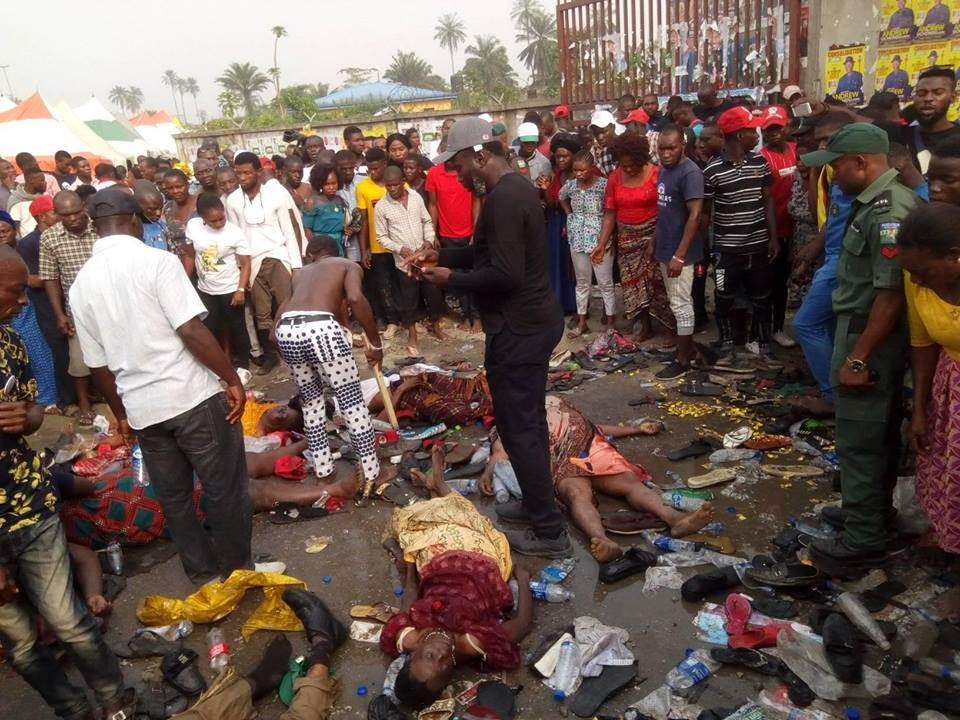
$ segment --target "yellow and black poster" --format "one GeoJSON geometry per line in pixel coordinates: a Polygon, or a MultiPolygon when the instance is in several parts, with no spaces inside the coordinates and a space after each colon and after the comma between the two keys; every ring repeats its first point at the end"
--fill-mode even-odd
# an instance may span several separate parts
{"type": "Polygon", "coordinates": [[[949,39],[953,35],[955,27],[960,20],[960,0],[880,0],[880,16],[881,28],[880,45],[903,44],[949,39]]]}
{"type": "Polygon", "coordinates": [[[847,47],[834,48],[827,51],[825,66],[825,80],[824,84],[827,93],[848,105],[855,106],[864,104],[864,73],[866,49],[864,45],[852,45],[847,47]]]}

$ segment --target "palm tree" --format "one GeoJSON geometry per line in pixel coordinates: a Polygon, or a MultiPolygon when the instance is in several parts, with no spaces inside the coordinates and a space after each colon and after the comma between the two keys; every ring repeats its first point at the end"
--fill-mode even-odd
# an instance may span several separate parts
{"type": "Polygon", "coordinates": [[[176,92],[179,78],[174,70],[166,70],[163,75],[162,82],[170,87],[173,96],[175,115],[179,115],[180,113],[177,103],[177,96],[176,92]]]}
{"type": "Polygon", "coordinates": [[[242,102],[242,98],[237,93],[228,90],[224,90],[217,96],[217,102],[223,116],[227,118],[234,118],[242,102]]]}
{"type": "Polygon", "coordinates": [[[516,41],[524,46],[518,57],[531,72],[532,83],[535,84],[538,79],[542,80],[550,74],[552,70],[556,68],[558,63],[558,52],[556,20],[553,16],[537,8],[530,16],[524,29],[516,34],[516,41]]]}
{"type": "Polygon", "coordinates": [[[196,114],[199,123],[200,114],[201,115],[197,99],[200,89],[198,84],[195,78],[189,77],[183,82],[183,90],[192,96],[194,101],[196,114]]]}
{"type": "Polygon", "coordinates": [[[180,106],[183,112],[183,122],[188,122],[184,96],[186,89],[186,81],[182,78],[178,78],[177,87],[177,92],[179,93],[180,101],[180,106]]]}
{"type": "Polygon", "coordinates": [[[466,46],[465,53],[469,56],[464,65],[463,71],[465,76],[475,88],[489,95],[496,93],[498,87],[511,86],[516,84],[515,72],[510,64],[506,49],[497,37],[477,35],[473,44],[466,46]]]}
{"type": "Polygon", "coordinates": [[[246,116],[250,116],[254,113],[259,94],[270,85],[270,79],[255,66],[248,62],[240,63],[234,62],[215,81],[225,90],[234,92],[241,98],[246,116]]]}
{"type": "Polygon", "coordinates": [[[459,47],[466,39],[465,27],[463,22],[456,13],[447,13],[440,16],[435,27],[435,32],[434,39],[443,47],[448,49],[450,54],[451,68],[451,75],[455,74],[454,58],[454,54],[459,47]]]}
{"type": "Polygon", "coordinates": [[[279,41],[282,37],[286,37],[288,33],[283,26],[277,25],[271,28],[271,32],[275,37],[273,53],[273,65],[272,69],[276,71],[273,76],[275,87],[276,95],[279,96],[280,90],[279,78],[280,74],[278,60],[278,47],[279,41]]]}
{"type": "Polygon", "coordinates": [[[125,114],[127,107],[128,92],[126,88],[118,85],[113,87],[109,92],[108,97],[109,100],[120,108],[121,114],[125,114]]]}
{"type": "Polygon", "coordinates": [[[538,12],[544,12],[539,0],[515,0],[510,15],[511,19],[517,24],[518,28],[527,28],[534,14],[538,12]]]}
{"type": "Polygon", "coordinates": [[[444,89],[444,81],[433,73],[432,66],[413,52],[397,51],[393,57],[390,65],[383,75],[384,79],[397,83],[410,86],[433,89],[444,89]]]}
{"type": "Polygon", "coordinates": [[[135,86],[131,86],[126,89],[125,105],[131,114],[135,114],[139,112],[143,105],[144,97],[142,90],[135,86]]]}

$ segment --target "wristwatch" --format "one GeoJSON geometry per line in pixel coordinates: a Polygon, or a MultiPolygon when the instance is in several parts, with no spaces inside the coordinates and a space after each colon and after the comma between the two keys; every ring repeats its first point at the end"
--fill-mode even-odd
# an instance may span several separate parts
{"type": "Polygon", "coordinates": [[[865,361],[858,359],[847,357],[846,362],[847,367],[854,373],[861,373],[867,369],[867,365],[865,361]]]}

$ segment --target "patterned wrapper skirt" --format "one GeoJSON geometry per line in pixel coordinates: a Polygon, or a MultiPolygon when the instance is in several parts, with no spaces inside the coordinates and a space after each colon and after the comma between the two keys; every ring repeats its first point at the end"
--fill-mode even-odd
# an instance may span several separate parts
{"type": "Polygon", "coordinates": [[[960,553],[960,361],[952,358],[942,350],[934,376],[931,392],[926,410],[929,449],[917,458],[916,489],[918,498],[931,524],[937,533],[941,550],[953,553],[960,553]]]}
{"type": "Polygon", "coordinates": [[[618,251],[617,260],[620,272],[620,281],[623,294],[626,319],[632,319],[645,310],[669,329],[676,330],[676,321],[670,308],[658,262],[652,257],[646,258],[646,248],[654,241],[656,218],[637,225],[618,224],[618,251]]]}

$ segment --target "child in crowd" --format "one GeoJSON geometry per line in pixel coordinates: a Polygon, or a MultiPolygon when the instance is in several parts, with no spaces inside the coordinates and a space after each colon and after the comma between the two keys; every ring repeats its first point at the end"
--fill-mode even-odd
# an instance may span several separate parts
{"type": "Polygon", "coordinates": [[[325,235],[334,239],[340,250],[339,255],[344,257],[344,246],[346,226],[349,221],[349,214],[346,202],[339,194],[342,184],[337,171],[332,167],[316,164],[311,171],[309,181],[316,195],[312,199],[311,207],[303,207],[303,223],[309,239],[316,235],[325,235]]]}
{"type": "Polygon", "coordinates": [[[612,250],[604,255],[603,261],[594,267],[590,258],[598,243],[604,212],[604,199],[607,181],[597,173],[593,156],[589,151],[580,151],[573,158],[573,177],[564,184],[559,195],[562,207],[567,214],[567,235],[576,278],[576,300],[579,325],[568,335],[574,338],[590,331],[587,320],[592,277],[595,273],[602,297],[604,308],[602,324],[612,323],[615,311],[615,294],[613,278],[613,268],[614,262],[612,250]]]}
{"type": "Polygon", "coordinates": [[[433,224],[429,213],[420,195],[407,189],[403,172],[397,166],[389,166],[383,175],[387,193],[377,204],[375,210],[375,225],[376,235],[383,248],[392,253],[398,268],[395,273],[397,293],[396,299],[402,325],[408,332],[407,353],[412,357],[418,356],[417,317],[422,299],[427,308],[430,332],[439,339],[445,339],[439,327],[439,323],[443,308],[442,291],[432,283],[422,282],[399,269],[401,260],[414,254],[425,246],[434,246],[436,238],[433,224]]]}
{"type": "Polygon", "coordinates": [[[208,313],[203,322],[218,340],[228,356],[232,356],[235,367],[248,368],[250,352],[249,337],[246,329],[244,311],[246,293],[251,271],[250,251],[245,234],[235,225],[227,221],[224,206],[218,195],[213,192],[203,192],[197,198],[197,216],[187,221],[185,263],[190,275],[195,268],[197,279],[197,291],[208,313]]]}

